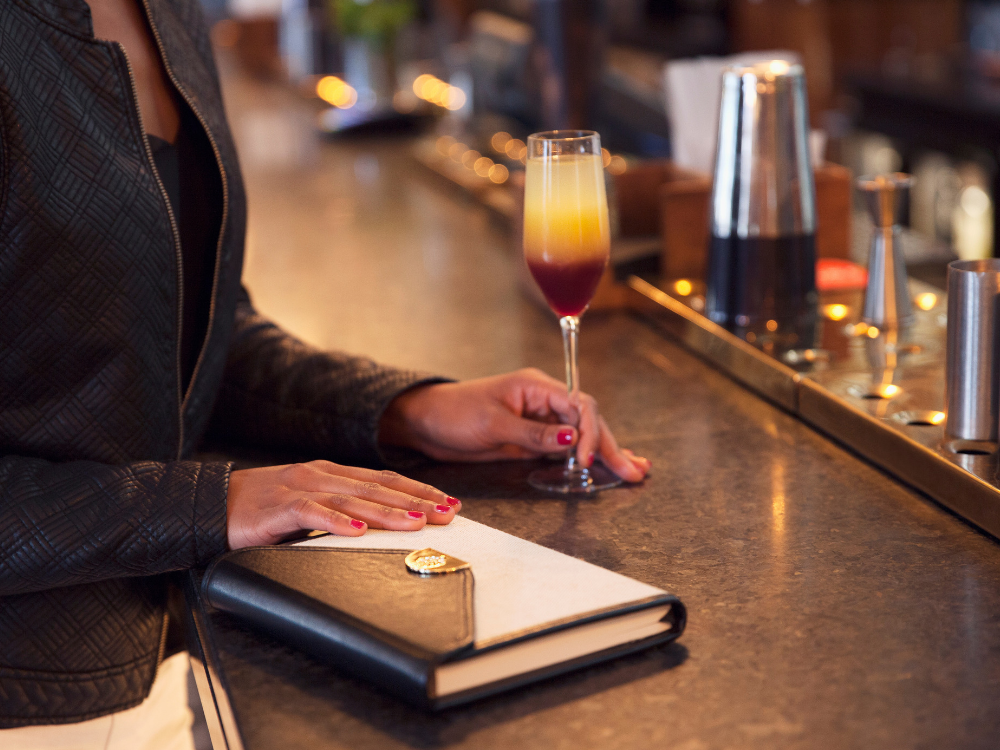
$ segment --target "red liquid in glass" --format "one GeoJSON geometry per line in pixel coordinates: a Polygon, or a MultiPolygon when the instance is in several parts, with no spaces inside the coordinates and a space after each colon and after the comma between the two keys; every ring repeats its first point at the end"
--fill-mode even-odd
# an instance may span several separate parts
{"type": "Polygon", "coordinates": [[[604,257],[565,263],[549,263],[527,260],[529,269],[552,309],[561,317],[568,316],[578,316],[582,314],[591,300],[606,266],[608,260],[604,257]]]}

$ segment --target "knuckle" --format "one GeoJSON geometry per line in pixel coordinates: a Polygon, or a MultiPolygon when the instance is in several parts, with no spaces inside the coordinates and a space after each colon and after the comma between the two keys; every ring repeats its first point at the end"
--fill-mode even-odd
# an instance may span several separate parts
{"type": "Polygon", "coordinates": [[[379,505],[376,512],[379,520],[384,526],[393,520],[401,517],[402,511],[386,506],[379,505]]]}
{"type": "Polygon", "coordinates": [[[310,515],[313,509],[313,503],[305,497],[299,497],[292,501],[290,508],[295,516],[300,519],[310,515]]]}
{"type": "Polygon", "coordinates": [[[328,495],[328,504],[333,507],[338,508],[343,508],[348,503],[350,499],[348,496],[339,494],[328,495]]]}
{"type": "Polygon", "coordinates": [[[304,465],[314,470],[327,471],[337,468],[337,465],[329,461],[321,459],[317,459],[308,462],[304,465]]]}
{"type": "Polygon", "coordinates": [[[377,475],[377,481],[386,486],[398,483],[403,478],[400,474],[391,470],[386,469],[378,472],[377,475]]]}
{"type": "Polygon", "coordinates": [[[312,472],[306,464],[296,463],[286,465],[282,471],[282,473],[285,479],[291,482],[301,481],[312,472]]]}
{"type": "Polygon", "coordinates": [[[378,482],[372,481],[368,481],[364,482],[360,482],[356,487],[360,497],[367,497],[378,494],[383,488],[378,482]]]}

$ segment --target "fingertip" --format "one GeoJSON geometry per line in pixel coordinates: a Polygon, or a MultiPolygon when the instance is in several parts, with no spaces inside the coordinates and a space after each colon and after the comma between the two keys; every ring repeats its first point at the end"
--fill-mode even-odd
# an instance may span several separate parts
{"type": "Polygon", "coordinates": [[[621,451],[631,461],[633,465],[639,469],[644,476],[651,469],[652,463],[650,459],[637,455],[631,450],[627,448],[622,448],[621,451]]]}
{"type": "Polygon", "coordinates": [[[457,512],[457,506],[452,506],[440,504],[434,507],[432,512],[427,514],[427,523],[438,525],[447,525],[453,520],[457,512]]]}
{"type": "Polygon", "coordinates": [[[621,460],[617,461],[613,467],[613,471],[626,482],[634,483],[642,481],[646,473],[628,457],[623,457],[621,460]]]}
{"type": "Polygon", "coordinates": [[[351,535],[356,536],[361,536],[367,531],[368,527],[366,523],[358,519],[350,519],[349,526],[351,530],[351,535]]]}

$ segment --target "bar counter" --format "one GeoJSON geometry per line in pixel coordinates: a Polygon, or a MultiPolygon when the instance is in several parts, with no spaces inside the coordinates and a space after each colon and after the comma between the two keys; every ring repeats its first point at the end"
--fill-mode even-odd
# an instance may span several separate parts
{"type": "MultiPolygon", "coordinates": [[[[535,464],[425,465],[411,473],[462,499],[465,516],[676,593],[689,608],[688,629],[676,643],[435,715],[420,713],[204,606],[191,586],[196,659],[209,665],[199,675],[210,723],[224,730],[229,749],[312,748],[631,748],[993,748],[1000,734],[1000,549],[995,541],[739,385],[627,313],[585,315],[580,339],[582,387],[596,396],[619,441],[654,462],[647,481],[581,500],[547,496],[530,489],[524,479],[535,464]]],[[[260,309],[314,344],[366,352],[383,361],[465,378],[531,365],[560,377],[563,355],[555,316],[523,298],[515,283],[515,241],[482,208],[463,200],[406,158],[406,140],[311,141],[309,120],[283,92],[230,77],[227,93],[249,189],[251,214],[246,280],[260,309]],[[273,129],[300,139],[275,154],[273,129]]]]}

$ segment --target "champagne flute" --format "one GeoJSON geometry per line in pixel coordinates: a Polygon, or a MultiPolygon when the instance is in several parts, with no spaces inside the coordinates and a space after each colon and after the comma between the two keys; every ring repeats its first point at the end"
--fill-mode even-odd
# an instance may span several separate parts
{"type": "MultiPolygon", "coordinates": [[[[524,223],[524,253],[530,271],[554,312],[559,316],[564,342],[567,387],[571,402],[580,413],[577,349],[579,319],[589,304],[609,260],[610,236],[600,140],[596,131],[544,131],[528,137],[527,148],[524,223]]],[[[565,494],[590,493],[619,485],[622,481],[600,463],[585,468],[576,458],[575,449],[571,447],[564,466],[537,470],[527,477],[530,485],[538,489],[565,494]]]]}

